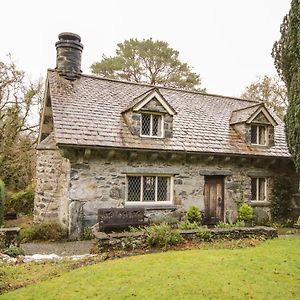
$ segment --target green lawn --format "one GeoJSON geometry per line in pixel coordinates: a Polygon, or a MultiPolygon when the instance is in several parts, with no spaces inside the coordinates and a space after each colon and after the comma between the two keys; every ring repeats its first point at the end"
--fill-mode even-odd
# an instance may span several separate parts
{"type": "Polygon", "coordinates": [[[82,268],[66,273],[59,277],[28,286],[0,296],[0,299],[96,299],[286,299],[300,299],[300,238],[282,238],[264,242],[258,247],[231,250],[225,249],[174,251],[113,260],[82,268]]]}

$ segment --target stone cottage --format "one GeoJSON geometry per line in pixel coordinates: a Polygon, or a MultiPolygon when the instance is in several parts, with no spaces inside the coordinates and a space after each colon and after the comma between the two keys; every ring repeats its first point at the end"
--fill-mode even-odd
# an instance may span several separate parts
{"type": "Polygon", "coordinates": [[[71,33],[61,33],[56,44],[57,56],[56,69],[48,70],[37,151],[37,178],[34,216],[36,221],[56,220],[68,228],[71,238],[78,238],[82,233],[84,227],[97,223],[97,210],[101,208],[143,206],[149,216],[164,215],[177,210],[185,211],[192,205],[198,206],[203,212],[207,223],[237,219],[237,203],[245,201],[251,205],[260,219],[268,219],[273,178],[279,173],[296,179],[293,163],[286,145],[283,123],[261,103],[248,100],[143,84],[106,79],[81,73],[81,56],[83,48],[80,37],[71,33]]]}

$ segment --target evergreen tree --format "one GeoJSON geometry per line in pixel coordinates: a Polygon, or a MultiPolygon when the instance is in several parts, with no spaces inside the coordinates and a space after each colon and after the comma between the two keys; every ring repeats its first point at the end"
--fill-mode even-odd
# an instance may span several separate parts
{"type": "Polygon", "coordinates": [[[300,175],[300,2],[297,0],[292,0],[291,4],[291,8],[288,15],[286,15],[280,28],[281,36],[279,40],[275,42],[272,53],[277,71],[279,75],[285,83],[288,91],[288,101],[289,103],[285,119],[287,140],[290,151],[294,159],[297,171],[300,175]]]}
{"type": "Polygon", "coordinates": [[[189,66],[179,60],[179,52],[171,48],[166,42],[160,41],[155,41],[151,39],[144,39],[140,41],[136,39],[130,39],[118,44],[116,51],[116,55],[112,57],[107,57],[103,54],[101,61],[94,63],[91,67],[92,73],[110,78],[138,82],[147,83],[153,85],[158,85],[181,88],[200,91],[204,91],[206,90],[201,88],[201,80],[199,75],[193,72],[189,66]]]}

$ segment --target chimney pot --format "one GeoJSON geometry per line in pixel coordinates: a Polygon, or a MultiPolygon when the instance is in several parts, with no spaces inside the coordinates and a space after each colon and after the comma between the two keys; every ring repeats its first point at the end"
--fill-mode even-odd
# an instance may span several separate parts
{"type": "Polygon", "coordinates": [[[81,57],[83,46],[81,43],[81,39],[79,35],[72,33],[66,32],[62,32],[64,33],[60,33],[58,37],[59,41],[57,41],[55,45],[57,51],[56,70],[58,74],[69,80],[74,80],[80,77],[81,72],[81,57]]]}

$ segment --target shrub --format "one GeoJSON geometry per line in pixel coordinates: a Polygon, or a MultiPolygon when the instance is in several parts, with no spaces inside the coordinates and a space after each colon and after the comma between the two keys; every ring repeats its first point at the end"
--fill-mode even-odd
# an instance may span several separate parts
{"type": "Polygon", "coordinates": [[[218,225],[217,223],[215,227],[218,228],[228,228],[241,227],[245,227],[245,222],[243,220],[239,221],[239,220],[235,223],[231,223],[219,222],[218,225]]]}
{"type": "Polygon", "coordinates": [[[197,232],[196,234],[197,238],[201,241],[212,241],[213,237],[212,233],[205,227],[201,227],[197,232]]]}
{"type": "Polygon", "coordinates": [[[25,255],[24,251],[21,247],[13,246],[8,248],[7,247],[4,251],[3,249],[3,253],[12,257],[16,257],[20,255],[25,255]]]}
{"type": "Polygon", "coordinates": [[[5,191],[5,187],[4,183],[0,178],[0,228],[3,224],[3,220],[4,208],[4,203],[5,191]]]}
{"type": "Polygon", "coordinates": [[[194,206],[191,206],[187,212],[186,215],[187,220],[191,223],[195,223],[193,222],[199,223],[201,221],[201,217],[202,217],[201,213],[198,207],[194,206]]]}
{"type": "Polygon", "coordinates": [[[182,221],[178,223],[178,229],[183,230],[187,230],[198,229],[200,228],[199,224],[195,222],[191,223],[188,221],[182,221]]]}
{"type": "Polygon", "coordinates": [[[33,184],[27,186],[25,190],[16,193],[12,193],[8,198],[5,204],[6,208],[6,211],[12,210],[16,212],[17,213],[28,215],[29,213],[29,215],[33,213],[34,203],[35,188],[33,184]]]}
{"type": "Polygon", "coordinates": [[[92,240],[94,237],[94,233],[93,235],[92,229],[91,227],[88,227],[84,228],[83,236],[83,240],[92,240]]]}
{"type": "Polygon", "coordinates": [[[177,244],[180,240],[180,235],[178,230],[174,229],[168,224],[163,222],[164,223],[158,224],[154,224],[145,228],[145,229],[147,236],[147,242],[149,246],[154,246],[167,247],[165,246],[177,244]]]}
{"type": "Polygon", "coordinates": [[[293,207],[292,202],[293,188],[292,181],[287,177],[279,176],[281,177],[274,178],[272,193],[271,204],[271,212],[272,220],[279,222],[284,222],[288,219],[292,218],[293,207]]]}
{"type": "Polygon", "coordinates": [[[300,216],[298,216],[297,223],[299,226],[300,224],[300,216]]]}
{"type": "Polygon", "coordinates": [[[244,203],[239,207],[238,212],[238,217],[239,221],[244,221],[246,222],[252,220],[254,217],[253,212],[253,208],[248,205],[247,203],[244,203]]]}
{"type": "Polygon", "coordinates": [[[21,230],[21,240],[24,244],[24,242],[35,241],[58,241],[63,240],[67,238],[67,230],[60,225],[59,223],[51,221],[50,221],[39,224],[34,224],[32,227],[21,230]]]}

